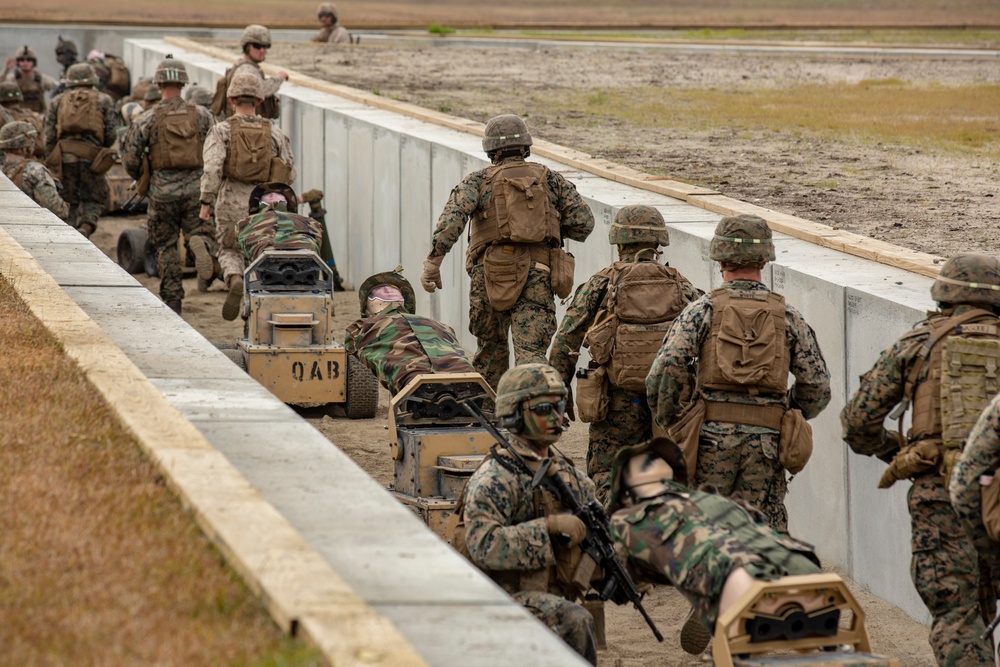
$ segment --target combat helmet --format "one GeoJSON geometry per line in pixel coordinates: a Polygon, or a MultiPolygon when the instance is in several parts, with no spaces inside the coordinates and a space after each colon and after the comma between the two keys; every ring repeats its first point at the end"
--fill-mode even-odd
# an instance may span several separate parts
{"type": "Polygon", "coordinates": [[[333,18],[335,24],[338,20],[338,12],[336,7],[333,3],[326,2],[319,4],[317,11],[318,16],[329,15],[333,18]]]}
{"type": "Polygon", "coordinates": [[[248,71],[238,72],[233,76],[226,93],[227,98],[249,97],[253,97],[260,100],[264,99],[263,87],[260,77],[253,73],[248,71]]]}
{"type": "Polygon", "coordinates": [[[771,231],[765,219],[755,215],[744,214],[724,217],[718,224],[709,248],[709,258],[714,261],[725,262],[741,266],[760,266],[775,259],[775,254],[771,231]]]}
{"type": "Polygon", "coordinates": [[[79,54],[76,44],[70,40],[65,40],[59,35],[55,50],[57,61],[62,65],[67,66],[76,62],[79,54]]]}
{"type": "Polygon", "coordinates": [[[645,442],[619,450],[613,461],[611,471],[611,488],[607,503],[609,514],[621,508],[624,494],[626,493],[623,482],[623,472],[628,462],[633,457],[648,452],[655,453],[669,465],[673,471],[673,481],[685,487],[688,483],[688,472],[684,456],[678,445],[671,439],[667,437],[657,437],[645,442]]]}
{"type": "Polygon", "coordinates": [[[0,131],[0,150],[8,150],[24,148],[33,148],[36,144],[37,130],[29,123],[25,121],[17,121],[5,124],[0,131]]]}
{"type": "Polygon", "coordinates": [[[192,104],[208,107],[211,103],[213,95],[208,89],[202,86],[196,84],[191,86],[187,89],[185,99],[192,104]]]}
{"type": "Polygon", "coordinates": [[[99,79],[93,67],[87,63],[76,63],[68,68],[65,75],[65,83],[67,87],[95,86],[99,85],[99,79]]]}
{"type": "MultiPolygon", "coordinates": [[[[557,395],[565,398],[569,394],[558,372],[546,363],[529,363],[516,366],[505,372],[498,382],[495,409],[496,416],[501,419],[515,417],[519,414],[519,409],[522,402],[542,395],[557,395]]],[[[508,420],[503,425],[510,427],[514,426],[508,420]]]]}
{"type": "Polygon", "coordinates": [[[298,198],[292,187],[287,184],[280,182],[268,182],[256,186],[251,193],[249,200],[249,204],[248,213],[255,214],[259,211],[261,204],[261,200],[267,193],[278,193],[284,196],[287,203],[286,210],[292,213],[297,213],[297,206],[298,198]]]}
{"type": "Polygon", "coordinates": [[[960,254],[949,259],[942,267],[939,275],[931,287],[931,296],[937,303],[960,304],[988,304],[994,307],[1000,307],[1000,260],[991,256],[974,254],[960,254]]]}
{"type": "Polygon", "coordinates": [[[503,114],[492,118],[487,122],[482,143],[483,149],[487,154],[505,148],[518,146],[531,147],[532,139],[525,123],[519,116],[512,114],[503,114]]]}
{"type": "Polygon", "coordinates": [[[411,284],[401,273],[403,267],[399,266],[394,270],[375,274],[367,278],[361,285],[358,292],[360,307],[363,316],[366,312],[368,298],[372,290],[381,285],[389,285],[399,289],[403,297],[404,308],[407,313],[415,314],[415,293],[411,284]]]}
{"type": "Polygon", "coordinates": [[[157,66],[154,75],[154,82],[161,83],[178,84],[182,86],[188,83],[189,79],[184,64],[176,59],[169,53],[157,66]]]}
{"type": "Polygon", "coordinates": [[[609,232],[609,241],[612,245],[646,243],[653,243],[663,246],[669,245],[669,236],[662,214],[654,207],[643,205],[630,205],[622,208],[617,212],[609,232]]]}
{"type": "Polygon", "coordinates": [[[5,104],[15,102],[23,102],[23,95],[19,86],[14,81],[2,81],[0,84],[0,104],[5,104]]]}
{"type": "Polygon", "coordinates": [[[251,43],[267,45],[271,45],[271,38],[269,29],[263,25],[255,24],[247,25],[240,39],[240,46],[244,48],[251,43]]]}
{"type": "Polygon", "coordinates": [[[14,55],[15,59],[32,59],[37,65],[37,55],[34,49],[27,45],[25,45],[17,50],[14,55]]]}
{"type": "Polygon", "coordinates": [[[162,92],[158,86],[153,85],[148,87],[143,94],[143,101],[150,103],[154,103],[160,101],[162,98],[162,92]]]}

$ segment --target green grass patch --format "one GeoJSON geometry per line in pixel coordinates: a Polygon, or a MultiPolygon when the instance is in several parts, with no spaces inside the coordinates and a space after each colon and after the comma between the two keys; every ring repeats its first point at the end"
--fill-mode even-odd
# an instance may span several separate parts
{"type": "Polygon", "coordinates": [[[435,23],[436,24],[431,24],[428,28],[428,32],[432,34],[441,35],[446,35],[455,33],[457,31],[455,29],[435,23]]]}

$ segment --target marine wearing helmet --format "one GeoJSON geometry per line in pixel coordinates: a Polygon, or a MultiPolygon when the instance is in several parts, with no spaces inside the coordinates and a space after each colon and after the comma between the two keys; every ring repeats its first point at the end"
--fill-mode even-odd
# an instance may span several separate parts
{"type": "Polygon", "coordinates": [[[76,63],[67,69],[64,79],[65,85],[70,88],[88,86],[93,87],[99,85],[99,79],[93,67],[87,63],[76,63]]]}
{"type": "Polygon", "coordinates": [[[532,143],[532,138],[525,123],[519,116],[512,114],[504,114],[493,117],[487,122],[482,143],[483,149],[494,163],[501,159],[510,155],[520,155],[524,158],[530,156],[530,147],[532,143]]]}
{"type": "Polygon", "coordinates": [[[991,309],[1000,308],[1000,260],[992,256],[972,254],[961,254],[953,257],[946,261],[931,288],[931,297],[945,308],[961,304],[981,304],[991,309]]]}
{"type": "Polygon", "coordinates": [[[30,148],[33,150],[36,144],[38,132],[31,124],[25,121],[17,121],[4,125],[0,132],[0,150],[6,151],[30,148]]]}
{"type": "Polygon", "coordinates": [[[755,215],[743,214],[741,215],[724,217],[718,224],[709,247],[709,259],[722,263],[726,267],[751,267],[762,268],[766,263],[775,259],[775,253],[771,230],[764,219],[755,215]]]}

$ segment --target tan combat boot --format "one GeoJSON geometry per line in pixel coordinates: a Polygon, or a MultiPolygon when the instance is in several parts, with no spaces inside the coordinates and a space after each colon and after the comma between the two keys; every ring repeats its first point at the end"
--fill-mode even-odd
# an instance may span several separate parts
{"type": "Polygon", "coordinates": [[[242,299],[244,287],[243,277],[237,275],[231,275],[227,280],[228,290],[228,294],[222,308],[222,315],[225,320],[230,321],[235,320],[240,312],[240,306],[242,299]]]}
{"type": "Polygon", "coordinates": [[[198,291],[205,292],[215,276],[214,259],[211,255],[205,238],[199,235],[196,235],[189,239],[189,246],[194,259],[198,282],[198,291]]]}

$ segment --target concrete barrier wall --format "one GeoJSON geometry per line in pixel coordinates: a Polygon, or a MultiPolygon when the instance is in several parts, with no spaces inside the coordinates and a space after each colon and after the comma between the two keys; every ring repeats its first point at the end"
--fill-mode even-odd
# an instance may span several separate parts
{"type": "MultiPolygon", "coordinates": [[[[816,332],[833,376],[833,398],[830,408],[814,422],[815,450],[812,464],[791,482],[788,503],[793,533],[816,544],[823,559],[925,623],[929,617],[908,579],[909,535],[904,482],[887,492],[875,488],[884,463],[851,454],[841,440],[838,412],[857,385],[857,377],[869,369],[879,354],[932,307],[929,278],[815,246],[780,234],[776,236],[777,260],[767,267],[765,279],[804,314],[816,332]]],[[[327,194],[328,223],[340,272],[356,283],[372,272],[390,269],[400,262],[413,282],[418,278],[436,220],[452,188],[466,174],[487,164],[476,137],[288,83],[282,87],[283,111],[281,126],[290,135],[300,172],[296,190],[322,185],[327,194]]],[[[708,290],[721,283],[720,273],[707,259],[708,243],[719,216],[678,200],[622,185],[545,160],[537,160],[566,175],[593,209],[598,224],[587,243],[570,243],[577,260],[578,283],[613,260],[606,236],[615,211],[625,204],[642,203],[657,206],[669,224],[672,242],[665,257],[700,288],[708,290]]],[[[444,289],[431,296],[418,289],[418,309],[454,326],[471,350],[476,344],[468,332],[468,277],[464,270],[464,238],[443,264],[444,289]]],[[[187,63],[193,79],[205,82],[221,75],[228,64],[157,41],[128,39],[123,51],[134,71],[148,74],[168,51],[187,63]]]]}

